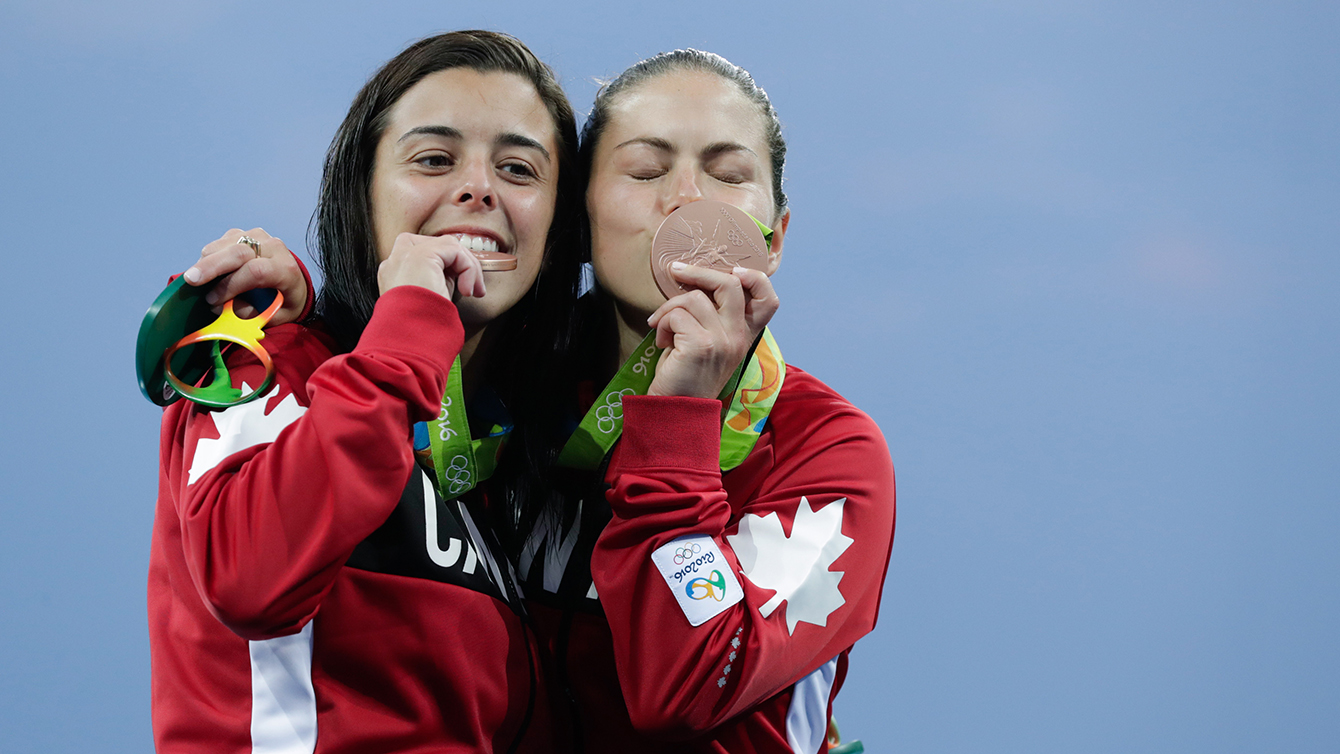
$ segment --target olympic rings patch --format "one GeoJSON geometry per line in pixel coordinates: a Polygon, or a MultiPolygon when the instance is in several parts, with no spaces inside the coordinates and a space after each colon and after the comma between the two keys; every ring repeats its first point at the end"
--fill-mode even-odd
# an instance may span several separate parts
{"type": "Polygon", "coordinates": [[[680,565],[692,559],[693,557],[702,552],[702,548],[698,543],[694,542],[684,546],[676,548],[673,560],[675,565],[680,565]]]}
{"type": "Polygon", "coordinates": [[[597,427],[602,433],[609,434],[616,428],[623,417],[622,410],[622,396],[631,395],[637,392],[632,388],[624,388],[624,389],[606,394],[604,398],[605,403],[596,409],[597,427]]]}

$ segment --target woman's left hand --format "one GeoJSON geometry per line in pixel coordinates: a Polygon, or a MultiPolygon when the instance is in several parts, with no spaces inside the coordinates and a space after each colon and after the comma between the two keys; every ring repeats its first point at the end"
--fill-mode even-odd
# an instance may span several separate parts
{"type": "Polygon", "coordinates": [[[766,274],[756,270],[737,268],[730,273],[689,265],[675,265],[669,272],[675,280],[695,289],[668,299],[647,321],[656,331],[656,346],[667,349],[661,355],[648,395],[717,398],[757,337],[781,304],[766,274]]]}

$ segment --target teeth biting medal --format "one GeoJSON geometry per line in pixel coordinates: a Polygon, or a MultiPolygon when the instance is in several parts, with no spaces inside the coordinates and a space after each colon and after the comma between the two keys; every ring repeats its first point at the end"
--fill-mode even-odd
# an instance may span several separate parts
{"type": "Polygon", "coordinates": [[[462,246],[472,253],[481,262],[481,269],[485,271],[504,271],[515,270],[518,265],[517,258],[513,255],[498,251],[496,242],[486,238],[464,234],[452,234],[461,242],[462,246]]]}

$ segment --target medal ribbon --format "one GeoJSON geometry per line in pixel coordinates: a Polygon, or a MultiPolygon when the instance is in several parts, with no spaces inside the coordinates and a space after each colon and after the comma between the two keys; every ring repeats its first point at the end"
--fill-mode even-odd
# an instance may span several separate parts
{"type": "Polygon", "coordinates": [[[743,370],[733,382],[727,384],[733,394],[725,411],[721,438],[720,467],[725,472],[740,465],[753,449],[780,392],[785,376],[785,362],[778,346],[769,329],[765,329],[753,353],[742,365],[743,370]]]}
{"type": "MultiPolygon", "coordinates": [[[[735,371],[720,396],[724,405],[720,465],[723,472],[733,469],[743,462],[756,443],[783,383],[785,372],[785,363],[775,340],[766,327],[753,352],[735,371]]],[[[599,466],[621,434],[623,421],[622,400],[625,395],[645,395],[654,377],[656,365],[663,350],[655,346],[655,329],[647,335],[597,398],[563,448],[557,460],[559,466],[591,470],[599,466]]]]}
{"type": "Polygon", "coordinates": [[[561,451],[556,463],[560,466],[582,469],[593,469],[598,467],[621,433],[623,424],[622,399],[624,395],[645,395],[654,377],[656,364],[663,350],[655,346],[656,330],[648,333],[594,402],[561,451]]]}
{"type": "Polygon", "coordinates": [[[488,436],[478,439],[471,439],[461,380],[461,364],[459,356],[452,363],[437,419],[427,422],[430,449],[439,493],[448,500],[461,496],[493,474],[510,428],[494,425],[488,436]]]}

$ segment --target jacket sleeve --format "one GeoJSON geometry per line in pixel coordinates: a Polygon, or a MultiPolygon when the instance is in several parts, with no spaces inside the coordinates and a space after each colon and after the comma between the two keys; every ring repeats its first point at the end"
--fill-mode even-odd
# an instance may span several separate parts
{"type": "MultiPolygon", "coordinates": [[[[355,351],[323,361],[329,350],[313,356],[313,337],[304,342],[283,332],[290,324],[267,331],[273,340],[278,384],[263,398],[224,410],[208,410],[181,400],[169,408],[163,421],[177,425],[165,434],[164,463],[171,481],[188,571],[206,606],[230,629],[247,639],[264,639],[294,633],[313,617],[354,547],[381,525],[396,505],[413,465],[410,437],[412,423],[436,416],[451,364],[464,339],[461,325],[452,302],[424,288],[400,287],[381,297],[355,351]]],[[[230,370],[234,383],[256,384],[263,371],[253,360],[230,370]]]]}
{"type": "Polygon", "coordinates": [[[295,252],[289,251],[295,261],[303,277],[304,283],[306,290],[306,301],[304,307],[297,317],[296,322],[303,322],[309,319],[313,315],[316,296],[313,282],[309,271],[299,256],[295,252]]]}
{"type": "Polygon", "coordinates": [[[593,578],[611,630],[620,682],[633,724],[642,731],[686,738],[713,728],[793,684],[845,650],[873,628],[893,539],[895,501],[892,463],[883,437],[869,418],[839,399],[786,428],[772,427],[772,443],[760,446],[735,474],[747,475],[741,500],[729,499],[719,470],[720,402],[704,399],[630,396],[624,400],[624,431],[607,473],[612,519],[599,538],[592,559],[593,578]]]}

